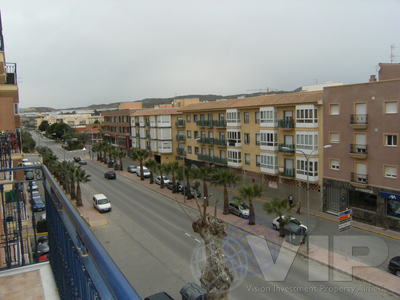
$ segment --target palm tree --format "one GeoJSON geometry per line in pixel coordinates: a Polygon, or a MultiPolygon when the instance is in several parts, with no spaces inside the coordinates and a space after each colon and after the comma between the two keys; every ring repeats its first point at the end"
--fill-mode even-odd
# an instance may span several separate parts
{"type": "Polygon", "coordinates": [[[116,156],[117,159],[118,157],[120,168],[120,170],[123,170],[123,166],[122,159],[123,158],[126,156],[126,152],[121,149],[117,149],[115,154],[116,156]]]}
{"type": "Polygon", "coordinates": [[[163,187],[164,189],[164,173],[165,175],[168,171],[168,167],[167,164],[163,163],[157,165],[157,169],[159,172],[161,180],[160,185],[161,190],[163,187]]]}
{"type": "Polygon", "coordinates": [[[75,171],[77,167],[76,166],[73,162],[68,162],[67,169],[67,174],[69,185],[69,192],[71,196],[71,200],[72,200],[76,198],[75,187],[75,171]]]}
{"type": "Polygon", "coordinates": [[[154,173],[156,172],[157,168],[157,162],[155,160],[149,159],[144,164],[150,171],[150,184],[153,184],[154,182],[154,173]]]}
{"type": "Polygon", "coordinates": [[[229,203],[228,190],[228,186],[230,186],[238,183],[240,179],[232,170],[228,169],[216,169],[216,171],[212,177],[212,179],[211,183],[215,185],[223,186],[224,192],[224,203],[223,214],[227,215],[228,213],[229,215],[229,203]]]}
{"type": "Polygon", "coordinates": [[[241,187],[238,191],[240,196],[236,199],[242,202],[248,202],[250,212],[249,221],[248,225],[255,225],[255,215],[253,202],[254,198],[259,197],[261,196],[262,192],[262,186],[260,185],[255,184],[253,185],[249,185],[241,187]]]}
{"type": "Polygon", "coordinates": [[[148,158],[149,154],[150,153],[146,150],[142,149],[138,149],[130,152],[132,160],[139,161],[140,169],[140,174],[141,180],[144,180],[143,171],[143,165],[144,161],[148,158]]]}
{"type": "Polygon", "coordinates": [[[172,180],[173,189],[172,192],[175,193],[177,192],[176,177],[177,173],[179,169],[179,163],[176,161],[175,161],[168,164],[169,173],[171,174],[172,180]]]}
{"type": "Polygon", "coordinates": [[[268,202],[263,205],[263,209],[268,213],[272,213],[278,217],[279,227],[279,232],[281,237],[285,237],[284,230],[284,226],[287,222],[289,220],[288,216],[282,218],[286,212],[290,210],[287,199],[282,199],[282,200],[274,198],[271,202],[268,202]]]}
{"type": "Polygon", "coordinates": [[[190,165],[185,165],[187,166],[183,166],[183,176],[184,176],[186,180],[185,189],[185,193],[186,199],[190,200],[191,199],[193,198],[190,187],[190,179],[194,178],[194,169],[192,169],[190,165]]]}
{"type": "Polygon", "coordinates": [[[84,169],[83,170],[80,166],[76,168],[75,173],[75,179],[77,187],[76,188],[76,192],[77,206],[83,206],[81,191],[80,183],[86,183],[90,181],[90,176],[88,173],[87,175],[84,169]]]}
{"type": "Polygon", "coordinates": [[[100,145],[101,144],[97,143],[93,145],[91,150],[96,153],[96,158],[98,162],[100,159],[99,148],[100,150],[100,145]]]}
{"type": "Polygon", "coordinates": [[[202,180],[203,186],[203,193],[204,201],[206,202],[206,206],[208,206],[208,192],[207,181],[209,181],[210,180],[213,173],[213,168],[209,167],[201,167],[203,168],[199,168],[195,169],[195,178],[202,180]]]}

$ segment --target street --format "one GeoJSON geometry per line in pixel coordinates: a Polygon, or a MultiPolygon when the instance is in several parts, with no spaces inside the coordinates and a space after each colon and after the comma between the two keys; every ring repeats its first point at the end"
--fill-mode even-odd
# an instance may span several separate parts
{"type": "MultiPolygon", "coordinates": [[[[85,205],[91,206],[92,194],[104,193],[112,203],[113,211],[107,214],[109,225],[92,229],[95,234],[131,283],[142,297],[161,291],[165,291],[175,298],[180,299],[179,290],[187,282],[198,282],[198,277],[194,278],[192,273],[196,274],[197,258],[201,256],[199,250],[202,246],[200,238],[193,231],[191,225],[193,219],[197,215],[195,211],[185,208],[169,198],[142,187],[139,183],[117,174],[117,180],[106,180],[103,175],[107,168],[88,159],[88,165],[83,167],[91,177],[89,183],[82,185],[85,205]]],[[[228,226],[227,249],[227,258],[235,272],[237,280],[231,293],[231,299],[336,299],[342,297],[349,299],[396,299],[398,298],[367,283],[356,280],[348,282],[339,281],[315,282],[308,281],[308,260],[297,255],[285,280],[280,282],[266,282],[247,241],[247,233],[232,226],[228,226]]],[[[88,152],[65,152],[57,143],[32,133],[38,145],[50,147],[60,159],[70,159],[74,156],[85,156],[88,152]]],[[[313,234],[322,234],[338,225],[312,218],[313,222],[311,225],[313,234]]],[[[267,223],[272,217],[262,213],[261,204],[256,201],[256,213],[260,217],[256,220],[267,223]]],[[[272,255],[275,259],[279,252],[279,246],[268,242],[272,255]]],[[[323,270],[323,266],[313,268],[314,278],[323,270]]],[[[367,234],[353,229],[345,234],[367,234]]],[[[213,197],[220,197],[216,188],[213,197]]],[[[394,248],[396,252],[400,248],[394,248]]]]}

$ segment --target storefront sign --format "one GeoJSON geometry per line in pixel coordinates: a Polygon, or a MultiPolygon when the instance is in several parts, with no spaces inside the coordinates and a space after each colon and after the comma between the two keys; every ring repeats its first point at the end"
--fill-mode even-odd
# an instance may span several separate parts
{"type": "Polygon", "coordinates": [[[381,191],[380,196],[383,198],[391,200],[395,200],[400,201],[400,194],[396,194],[384,192],[382,192],[381,191]]]}
{"type": "Polygon", "coordinates": [[[338,217],[339,225],[338,227],[339,231],[343,231],[351,228],[352,224],[352,209],[348,209],[344,211],[338,213],[338,217]]]}
{"type": "Polygon", "coordinates": [[[359,188],[355,188],[356,192],[357,191],[366,193],[373,194],[375,193],[371,190],[359,188]]]}

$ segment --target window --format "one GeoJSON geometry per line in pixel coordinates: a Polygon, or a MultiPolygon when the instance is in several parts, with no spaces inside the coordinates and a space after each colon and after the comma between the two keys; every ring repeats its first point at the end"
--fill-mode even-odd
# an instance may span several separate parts
{"type": "Polygon", "coordinates": [[[192,137],[191,132],[191,130],[187,130],[187,138],[191,138],[192,137]]]}
{"type": "Polygon", "coordinates": [[[241,152],[239,151],[232,150],[228,150],[228,162],[237,163],[241,163],[241,152]]]}
{"type": "Polygon", "coordinates": [[[201,138],[205,139],[206,137],[206,132],[205,131],[201,131],[200,135],[201,133],[201,138]]]}
{"type": "Polygon", "coordinates": [[[199,147],[195,147],[195,154],[198,154],[199,152],[199,147]]]}
{"type": "Polygon", "coordinates": [[[244,112],[243,115],[244,123],[249,123],[250,119],[249,112],[244,112]]]}
{"type": "MultiPolygon", "coordinates": [[[[14,114],[16,115],[20,114],[19,113],[18,103],[14,103],[14,114]]],[[[86,125],[86,122],[85,123],[86,125]]]]}
{"type": "Polygon", "coordinates": [[[199,115],[195,114],[193,116],[193,120],[195,123],[198,119],[198,116],[199,115]]]}
{"type": "Polygon", "coordinates": [[[398,112],[398,103],[396,102],[385,102],[385,113],[388,114],[394,114],[398,112]]]}
{"type": "Polygon", "coordinates": [[[385,136],[385,145],[388,146],[396,147],[397,145],[397,135],[387,134],[385,136]]]}
{"type": "Polygon", "coordinates": [[[340,109],[339,104],[330,104],[330,115],[339,115],[340,113],[340,109]]]}
{"type": "Polygon", "coordinates": [[[194,138],[197,139],[198,137],[198,131],[194,131],[194,138]]]}
{"type": "Polygon", "coordinates": [[[307,133],[303,132],[305,133],[297,133],[296,136],[296,148],[306,150],[314,150],[318,149],[318,133],[307,133]]]}
{"type": "Polygon", "coordinates": [[[204,114],[200,114],[200,120],[203,121],[205,120],[205,118],[204,114]]]}
{"type": "Polygon", "coordinates": [[[296,173],[300,175],[307,175],[307,172],[309,176],[318,176],[318,163],[317,161],[309,160],[309,165],[307,169],[307,160],[302,158],[298,158],[297,161],[297,166],[296,173]]]}
{"type": "Polygon", "coordinates": [[[318,123],[318,118],[317,109],[315,108],[301,108],[296,110],[296,123],[318,123]]]}
{"type": "Polygon", "coordinates": [[[231,146],[235,146],[235,143],[241,143],[241,132],[239,131],[227,131],[227,135],[229,144],[231,146]]]}
{"type": "Polygon", "coordinates": [[[397,178],[397,168],[394,166],[384,166],[384,176],[388,178],[397,178]]]}
{"type": "Polygon", "coordinates": [[[190,123],[191,121],[191,115],[189,114],[187,115],[186,116],[186,122],[190,123]]]}
{"type": "Polygon", "coordinates": [[[340,143],[340,134],[338,133],[330,133],[330,143],[340,143]]]}
{"type": "Polygon", "coordinates": [[[276,118],[276,114],[274,108],[269,108],[271,109],[265,109],[261,110],[260,115],[261,123],[274,123],[276,118]]]}
{"type": "Polygon", "coordinates": [[[227,110],[226,116],[227,118],[227,122],[231,122],[238,123],[240,122],[240,112],[236,109],[232,109],[234,110],[227,110]]]}
{"type": "Polygon", "coordinates": [[[275,155],[261,154],[260,159],[260,165],[263,169],[264,168],[275,170],[278,168],[278,163],[277,156],[275,155]]]}
{"type": "Polygon", "coordinates": [[[251,161],[250,158],[250,154],[249,153],[245,153],[245,163],[246,165],[250,165],[251,161]]]}
{"type": "Polygon", "coordinates": [[[244,143],[246,144],[250,144],[250,134],[246,133],[244,135],[244,143]]]}
{"type": "Polygon", "coordinates": [[[262,131],[261,136],[260,144],[266,146],[273,146],[271,147],[277,146],[277,133],[271,132],[263,132],[262,131]]]}
{"type": "Polygon", "coordinates": [[[256,166],[260,166],[261,161],[260,156],[261,155],[256,155],[256,166]]]}
{"type": "Polygon", "coordinates": [[[192,154],[192,146],[188,146],[187,149],[188,154],[192,154]]]}
{"type": "Polygon", "coordinates": [[[225,150],[220,150],[219,155],[220,153],[220,158],[222,159],[226,159],[226,155],[225,150]]]}
{"type": "Polygon", "coordinates": [[[258,133],[255,134],[256,145],[260,145],[260,134],[258,133]]]}
{"type": "Polygon", "coordinates": [[[214,132],[210,131],[208,133],[208,138],[213,138],[213,133],[214,132]]]}
{"type": "Polygon", "coordinates": [[[219,120],[221,121],[225,120],[225,114],[223,113],[219,113],[219,120]]]}
{"type": "Polygon", "coordinates": [[[260,112],[255,112],[255,116],[256,124],[260,124],[260,112]]]}
{"type": "Polygon", "coordinates": [[[340,168],[340,164],[339,160],[332,159],[331,161],[330,159],[330,168],[333,170],[339,170],[340,168]]]}

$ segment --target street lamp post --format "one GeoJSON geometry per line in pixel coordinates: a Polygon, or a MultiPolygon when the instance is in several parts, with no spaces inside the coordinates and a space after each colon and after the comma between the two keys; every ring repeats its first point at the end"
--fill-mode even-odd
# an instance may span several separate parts
{"type": "MultiPolygon", "coordinates": [[[[310,223],[310,214],[309,195],[309,175],[310,167],[309,163],[310,157],[316,150],[322,149],[326,149],[332,147],[332,145],[325,145],[320,148],[317,148],[313,150],[310,154],[306,154],[303,150],[296,149],[295,152],[300,153],[306,158],[306,162],[307,182],[307,192],[306,196],[307,200],[307,231],[308,231],[307,235],[306,244],[307,254],[309,254],[309,234],[311,226],[310,223]]],[[[283,147],[283,149],[287,150],[291,150],[290,149],[289,147],[283,147]]]]}

